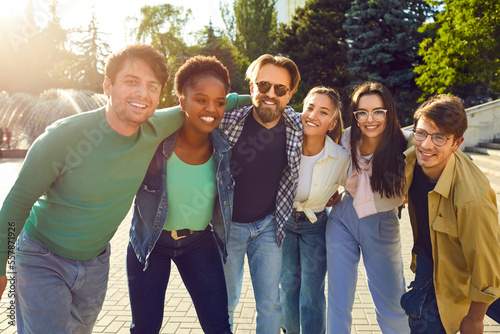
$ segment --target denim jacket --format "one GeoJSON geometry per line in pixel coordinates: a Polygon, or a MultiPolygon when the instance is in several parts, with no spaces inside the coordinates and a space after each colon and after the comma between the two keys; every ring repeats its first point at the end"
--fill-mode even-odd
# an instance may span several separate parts
{"type": "MultiPolygon", "coordinates": [[[[168,202],[166,188],[166,164],[173,151],[179,131],[177,131],[162,142],[158,147],[150,164],[146,175],[136,195],[134,203],[134,210],[130,232],[130,242],[139,261],[145,265],[144,271],[147,267],[149,257],[163,229],[168,213],[168,202]]],[[[230,146],[223,134],[217,129],[208,134],[212,143],[216,165],[216,178],[218,194],[214,207],[214,218],[212,222],[212,229],[225,262],[227,256],[227,251],[226,247],[231,219],[234,191],[234,182],[231,176],[229,166],[231,154],[230,146]]]]}

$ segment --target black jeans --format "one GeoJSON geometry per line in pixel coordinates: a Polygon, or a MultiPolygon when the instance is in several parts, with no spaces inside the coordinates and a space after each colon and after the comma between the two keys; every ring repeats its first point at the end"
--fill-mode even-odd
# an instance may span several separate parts
{"type": "Polygon", "coordinates": [[[165,296],[171,269],[171,260],[175,263],[194,304],[200,323],[204,333],[217,334],[224,334],[231,333],[228,312],[228,301],[224,274],[220,255],[213,235],[210,226],[205,230],[175,241],[168,232],[163,230],[150,256],[148,268],[144,271],[144,264],[139,262],[133,249],[129,243],[127,254],[127,272],[132,314],[131,332],[145,334],[152,333],[156,334],[160,331],[163,319],[165,296]]]}

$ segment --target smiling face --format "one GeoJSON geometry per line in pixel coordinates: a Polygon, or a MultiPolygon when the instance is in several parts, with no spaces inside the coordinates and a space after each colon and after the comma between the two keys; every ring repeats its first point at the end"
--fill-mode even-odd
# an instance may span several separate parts
{"type": "Polygon", "coordinates": [[[140,58],[129,58],[123,64],[121,69],[117,73],[113,84],[110,78],[106,77],[103,85],[105,94],[108,96],[108,102],[106,110],[106,119],[109,125],[117,132],[126,136],[130,136],[137,132],[140,125],[148,119],[153,114],[157,107],[159,100],[162,86],[156,77],[154,72],[147,62],[140,58]]]}
{"type": "Polygon", "coordinates": [[[309,137],[316,136],[325,137],[327,132],[334,129],[336,123],[335,119],[338,111],[335,109],[331,99],[325,94],[316,93],[310,96],[304,104],[304,107],[302,115],[302,122],[304,131],[304,135],[309,137]]]}
{"type": "Polygon", "coordinates": [[[267,65],[262,66],[254,82],[250,82],[250,88],[252,103],[254,106],[254,116],[259,123],[263,124],[275,125],[284,111],[293,93],[289,90],[281,97],[277,96],[274,90],[274,85],[281,84],[289,88],[291,83],[291,76],[288,70],[283,67],[268,63],[267,65]],[[260,93],[256,84],[254,84],[263,81],[273,84],[267,93],[260,93]]]}
{"type": "Polygon", "coordinates": [[[431,139],[431,135],[437,133],[443,133],[436,127],[435,123],[425,118],[420,118],[416,125],[416,129],[420,129],[425,130],[428,134],[427,138],[421,142],[414,139],[415,150],[418,164],[422,167],[423,172],[433,181],[437,181],[451,156],[453,152],[457,151],[464,138],[462,137],[457,139],[449,135],[446,136],[451,139],[447,141],[445,145],[441,147],[436,146],[431,139]]]}
{"type": "MultiPolygon", "coordinates": [[[[373,113],[370,113],[367,120],[364,122],[359,122],[358,120],[359,127],[363,134],[363,136],[373,139],[377,139],[381,138],[386,127],[387,121],[387,117],[380,121],[376,121],[373,117],[373,113]]],[[[385,109],[383,101],[381,97],[377,94],[367,94],[360,97],[356,111],[360,111],[371,112],[381,109],[385,109]]]]}
{"type": "Polygon", "coordinates": [[[183,127],[207,134],[215,129],[221,121],[225,111],[226,91],[224,85],[221,80],[212,76],[203,76],[196,80],[193,85],[185,88],[186,94],[180,97],[180,103],[187,116],[183,127]]]}

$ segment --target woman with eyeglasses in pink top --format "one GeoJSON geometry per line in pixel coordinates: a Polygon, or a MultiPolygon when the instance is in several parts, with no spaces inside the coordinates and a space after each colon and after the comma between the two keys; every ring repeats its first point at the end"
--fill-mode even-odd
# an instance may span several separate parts
{"type": "Polygon", "coordinates": [[[347,128],[343,136],[342,143],[351,153],[351,165],[345,187],[340,200],[333,206],[327,223],[326,234],[328,281],[328,333],[350,333],[352,322],[351,314],[355,295],[359,260],[362,253],[369,287],[375,306],[376,317],[383,334],[392,333],[396,334],[409,333],[407,317],[399,304],[400,299],[405,290],[398,215],[398,207],[403,204],[405,187],[404,160],[407,138],[400,128],[392,96],[388,89],[379,83],[367,82],[355,88],[348,111],[351,116],[351,127],[347,128]]]}

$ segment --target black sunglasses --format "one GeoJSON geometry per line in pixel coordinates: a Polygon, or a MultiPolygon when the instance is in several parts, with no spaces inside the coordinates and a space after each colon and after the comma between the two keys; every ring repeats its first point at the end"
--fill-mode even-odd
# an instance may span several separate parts
{"type": "MultiPolygon", "coordinates": [[[[273,84],[266,81],[262,81],[254,83],[257,85],[257,86],[260,93],[264,94],[268,92],[273,85],[273,84]]],[[[277,96],[280,97],[284,96],[290,89],[285,86],[286,85],[278,84],[274,84],[274,91],[277,96]]]]}

